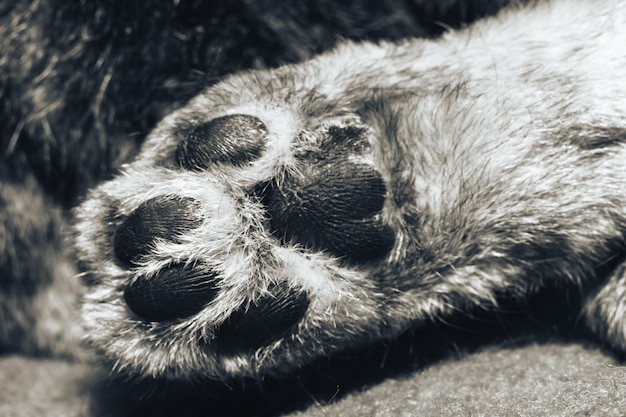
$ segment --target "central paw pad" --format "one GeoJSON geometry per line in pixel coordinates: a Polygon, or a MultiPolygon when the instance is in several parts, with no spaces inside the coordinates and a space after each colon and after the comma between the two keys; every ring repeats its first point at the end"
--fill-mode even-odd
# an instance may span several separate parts
{"type": "Polygon", "coordinates": [[[296,144],[295,156],[298,162],[293,172],[288,172],[279,180],[273,180],[265,190],[265,202],[271,217],[272,232],[283,241],[293,241],[312,249],[327,251],[338,256],[360,261],[378,257],[387,253],[394,244],[395,235],[392,229],[383,223],[381,215],[385,201],[386,187],[381,175],[366,158],[369,148],[366,127],[352,125],[324,127],[301,135],[301,142],[296,144]],[[312,148],[310,142],[317,145],[312,148]]]}

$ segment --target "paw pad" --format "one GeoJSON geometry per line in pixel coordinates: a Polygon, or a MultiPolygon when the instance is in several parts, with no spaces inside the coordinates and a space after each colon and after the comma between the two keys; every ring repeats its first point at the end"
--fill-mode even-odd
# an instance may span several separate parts
{"type": "Polygon", "coordinates": [[[279,181],[275,180],[266,187],[264,201],[271,218],[272,232],[283,241],[292,241],[317,250],[326,250],[333,254],[355,260],[364,260],[377,257],[387,253],[395,243],[395,235],[392,229],[382,222],[381,214],[385,201],[386,187],[380,173],[370,164],[358,158],[369,149],[365,128],[350,125],[346,127],[331,126],[310,134],[319,138],[312,140],[318,144],[312,151],[307,144],[294,152],[299,161],[296,173],[288,173],[279,181]]]}
{"type": "Polygon", "coordinates": [[[141,277],[127,286],[124,292],[124,299],[129,308],[137,315],[148,321],[166,321],[188,317],[201,311],[217,294],[218,274],[195,265],[176,264],[159,271],[154,277],[141,277]]]}
{"type": "Polygon", "coordinates": [[[217,118],[193,128],[178,146],[176,152],[176,160],[181,167],[190,170],[205,170],[218,163],[228,163],[238,166],[253,161],[259,157],[265,148],[268,132],[263,122],[254,116],[244,115],[230,115],[217,118]]]}
{"type": "Polygon", "coordinates": [[[269,289],[270,294],[242,307],[230,316],[228,320],[217,329],[215,336],[218,348],[224,353],[234,354],[251,350],[287,336],[303,318],[307,310],[309,303],[307,296],[301,292],[297,292],[284,285],[274,286],[269,289]]]}
{"type": "Polygon", "coordinates": [[[135,264],[141,257],[150,253],[154,241],[158,239],[176,241],[178,237],[201,224],[201,220],[195,213],[197,202],[189,198],[174,198],[158,197],[147,201],[138,207],[134,212],[129,215],[117,229],[114,240],[114,251],[117,258],[127,264],[135,264]]]}
{"type": "Polygon", "coordinates": [[[364,259],[378,256],[387,252],[393,245],[395,236],[391,228],[383,224],[379,214],[382,209],[386,188],[379,173],[368,166],[349,163],[336,163],[316,167],[317,174],[307,174],[300,176],[288,176],[279,186],[275,183],[268,188],[266,202],[271,218],[272,232],[284,241],[294,241],[316,250],[327,250],[338,256],[346,256],[352,259],[364,259]]]}

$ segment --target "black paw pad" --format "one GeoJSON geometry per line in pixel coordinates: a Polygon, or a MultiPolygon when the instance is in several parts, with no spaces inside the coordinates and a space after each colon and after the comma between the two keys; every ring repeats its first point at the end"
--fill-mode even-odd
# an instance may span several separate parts
{"type": "Polygon", "coordinates": [[[294,241],[307,247],[319,250],[326,250],[335,255],[347,257],[354,260],[363,260],[385,255],[392,247],[396,238],[393,230],[382,222],[380,214],[384,205],[386,190],[384,182],[379,172],[369,165],[352,163],[346,160],[334,160],[327,163],[315,164],[298,175],[290,175],[284,178],[280,184],[271,184],[265,191],[265,201],[271,217],[272,232],[283,241],[294,241]]]}
{"type": "Polygon", "coordinates": [[[230,115],[221,117],[195,127],[190,130],[178,146],[176,152],[176,159],[179,165],[188,170],[201,170],[206,169],[217,163],[229,163],[235,165],[242,165],[258,158],[265,148],[268,134],[267,129],[263,122],[254,116],[246,115],[230,115]]]}
{"type": "Polygon", "coordinates": [[[117,258],[128,264],[136,263],[140,257],[148,254],[155,239],[162,239],[176,242],[177,237],[200,225],[201,221],[195,212],[198,208],[197,202],[189,198],[174,198],[158,197],[145,202],[126,218],[118,228],[114,240],[114,251],[117,258]]]}
{"type": "Polygon", "coordinates": [[[166,269],[159,271],[155,276],[148,278],[139,278],[127,286],[124,292],[124,298],[129,308],[137,315],[148,321],[165,321],[188,317],[201,311],[208,303],[214,299],[218,292],[218,277],[216,273],[191,265],[175,264],[166,269]]]}
{"type": "Polygon", "coordinates": [[[309,304],[307,296],[302,292],[298,292],[286,286],[277,286],[269,289],[271,294],[245,306],[230,316],[228,320],[217,329],[215,336],[217,345],[221,352],[233,354],[252,350],[270,343],[286,336],[294,329],[304,316],[309,304]]]}

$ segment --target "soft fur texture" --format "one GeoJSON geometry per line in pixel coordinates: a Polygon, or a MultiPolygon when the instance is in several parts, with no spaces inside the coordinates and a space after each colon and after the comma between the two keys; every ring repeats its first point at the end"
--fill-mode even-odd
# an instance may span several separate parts
{"type": "Polygon", "coordinates": [[[623,266],[609,263],[622,261],[626,203],[623,199],[626,84],[626,57],[616,45],[626,45],[626,4],[609,0],[603,3],[565,0],[512,9],[436,40],[410,40],[398,43],[347,43],[301,64],[235,75],[204,91],[166,119],[151,133],[136,159],[122,168],[122,175],[94,190],[77,212],[77,251],[89,286],[83,311],[86,337],[121,372],[144,377],[236,379],[291,372],[314,359],[399,334],[432,321],[454,321],[477,310],[497,311],[503,302],[519,304],[548,287],[582,292],[582,306],[563,305],[598,337],[617,350],[626,349],[623,266]]]}
{"type": "MultiPolygon", "coordinates": [[[[435,335],[446,325],[492,335],[518,328],[523,316],[570,331],[579,324],[613,349],[624,351],[622,255],[623,227],[621,156],[624,137],[624,54],[624,3],[559,1],[512,10],[437,41],[367,44],[347,44],[303,64],[232,76],[201,93],[203,86],[230,71],[302,60],[332,45],[338,36],[374,39],[437,34],[442,18],[452,25],[495,11],[501,3],[390,3],[348,4],[330,14],[326,2],[288,5],[259,2],[213,6],[181,2],[145,2],[140,5],[23,3],[1,5],[3,52],[0,60],[3,124],[2,251],[1,348],[29,353],[84,355],[76,340],[83,336],[117,372],[139,378],[140,399],[148,389],[169,412],[181,411],[170,393],[195,392],[185,399],[184,412],[206,414],[205,397],[225,394],[205,380],[217,378],[237,386],[252,376],[263,386],[285,386],[266,375],[291,374],[309,363],[315,375],[325,357],[382,340],[383,359],[394,354],[394,345],[414,347],[419,357],[428,358],[422,346],[444,351],[471,338],[462,332],[443,344],[435,335]],[[63,248],[66,213],[92,185],[110,177],[112,170],[142,147],[136,160],[122,168],[123,174],[92,191],[77,213],[76,249],[87,288],[81,329],[76,305],[82,289],[74,280],[73,253],[63,248]],[[141,147],[144,135],[164,115],[179,107],[158,126],[141,147]],[[410,329],[409,341],[386,342],[410,329]],[[186,382],[151,381],[165,377],[186,382]],[[204,148],[205,138],[217,146],[204,148]]],[[[367,395],[341,401],[330,413],[427,413],[439,408],[398,407],[367,405],[367,395]]],[[[79,414],[158,412],[161,406],[113,411],[99,408],[102,396],[79,414]]],[[[103,391],[117,402],[128,395],[121,380],[121,392],[96,384],[87,396],[103,391]]],[[[363,360],[389,362],[365,351],[349,353],[363,360]]],[[[235,392],[248,398],[277,399],[262,388],[257,394],[235,392]]],[[[267,414],[290,408],[283,404],[261,412],[267,414]]],[[[420,395],[406,384],[406,393],[419,400],[420,395]]],[[[100,370],[80,379],[102,378],[100,370]]],[[[38,365],[17,360],[26,370],[38,365]]],[[[71,379],[65,367],[54,372],[71,379]]],[[[498,406],[487,406],[486,413],[498,413],[498,406]]],[[[591,411],[615,413],[595,405],[591,411]]],[[[331,373],[342,369],[334,360],[331,373]]]]}

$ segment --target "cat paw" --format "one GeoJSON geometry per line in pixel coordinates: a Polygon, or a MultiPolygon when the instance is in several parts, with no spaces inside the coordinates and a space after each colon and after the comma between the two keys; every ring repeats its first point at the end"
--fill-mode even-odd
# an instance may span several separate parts
{"type": "Polygon", "coordinates": [[[372,129],[356,114],[342,113],[305,123],[297,121],[288,110],[256,110],[247,112],[237,109],[201,119],[183,111],[171,117],[148,141],[142,153],[117,178],[97,188],[77,212],[77,246],[88,289],[83,311],[87,340],[121,371],[132,375],[183,378],[198,376],[224,378],[282,372],[354,340],[381,332],[378,283],[371,276],[392,251],[397,237],[385,217],[390,193],[374,158],[376,143],[372,129]]]}

